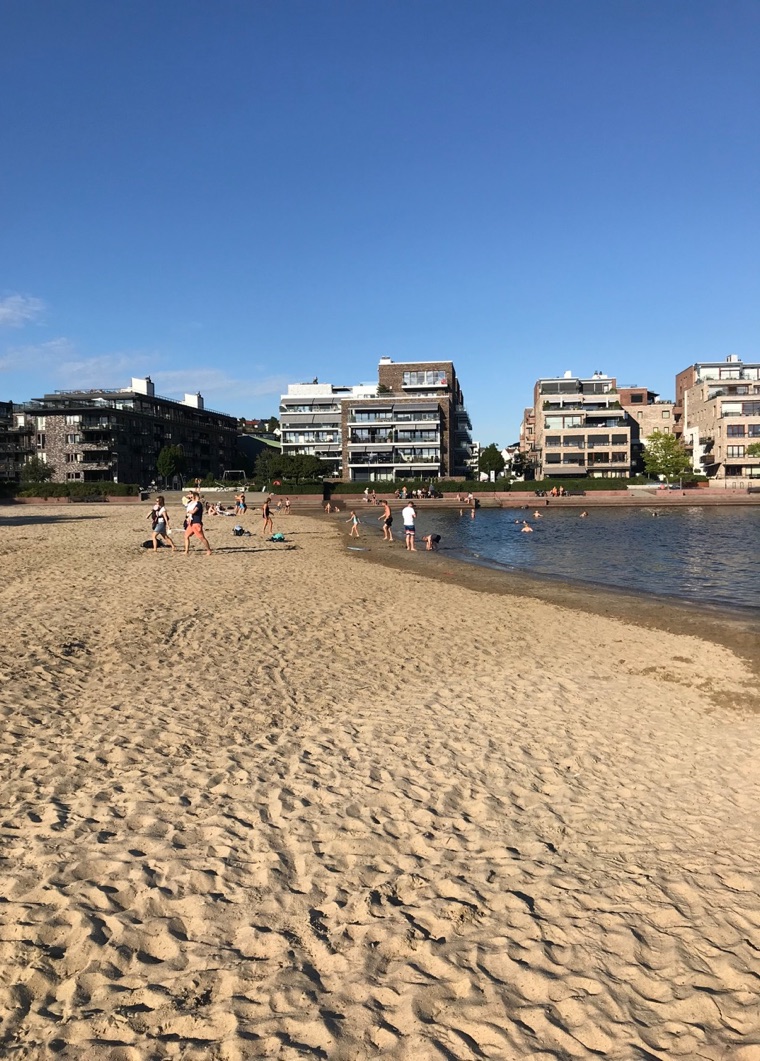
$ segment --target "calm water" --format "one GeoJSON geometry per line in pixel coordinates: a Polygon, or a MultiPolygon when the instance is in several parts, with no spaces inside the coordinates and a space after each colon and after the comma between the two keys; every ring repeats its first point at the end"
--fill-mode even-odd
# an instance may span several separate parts
{"type": "Polygon", "coordinates": [[[442,534],[441,549],[465,559],[514,570],[675,597],[704,604],[760,609],[760,508],[723,508],[701,507],[661,510],[655,519],[648,509],[590,509],[588,518],[579,518],[579,511],[540,509],[543,519],[533,519],[533,511],[478,510],[474,520],[455,511],[425,510],[423,502],[418,508],[418,535],[434,532],[442,534]],[[522,534],[516,519],[528,518],[535,533],[522,534]]]}

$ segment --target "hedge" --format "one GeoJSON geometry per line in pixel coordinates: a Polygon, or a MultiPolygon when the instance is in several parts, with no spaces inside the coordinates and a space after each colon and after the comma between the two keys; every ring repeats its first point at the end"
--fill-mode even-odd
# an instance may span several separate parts
{"type": "Polygon", "coordinates": [[[60,483],[50,482],[25,484],[22,488],[14,488],[13,495],[21,497],[35,497],[44,498],[65,497],[82,498],[96,496],[136,496],[140,491],[139,485],[135,484],[114,483],[113,481],[91,482],[82,482],[60,483]]]}

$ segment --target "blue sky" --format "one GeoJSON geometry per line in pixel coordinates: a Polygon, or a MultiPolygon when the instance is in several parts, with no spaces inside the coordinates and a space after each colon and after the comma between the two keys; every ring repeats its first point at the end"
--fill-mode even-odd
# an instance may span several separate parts
{"type": "Polygon", "coordinates": [[[760,3],[692,0],[266,0],[119,0],[0,0],[0,111],[4,160],[0,169],[0,398],[19,401],[68,386],[125,386],[132,375],[151,375],[163,395],[202,390],[208,406],[244,416],[271,415],[287,383],[313,379],[345,384],[375,380],[378,359],[455,361],[479,441],[513,442],[536,377],[602,371],[672,397],[674,373],[698,359],[760,359],[760,61],[760,3]]]}

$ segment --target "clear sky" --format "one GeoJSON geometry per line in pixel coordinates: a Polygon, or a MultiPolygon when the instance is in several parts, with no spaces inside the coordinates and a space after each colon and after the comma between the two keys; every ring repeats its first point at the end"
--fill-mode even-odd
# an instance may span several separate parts
{"type": "Polygon", "coordinates": [[[479,441],[513,442],[536,377],[600,371],[673,397],[675,373],[699,358],[760,360],[760,4],[755,0],[210,0],[0,0],[0,399],[20,401],[68,386],[126,386],[133,375],[152,375],[158,392],[172,397],[201,390],[209,407],[245,416],[271,416],[287,383],[313,379],[344,385],[375,380],[378,360],[454,360],[479,441]]]}

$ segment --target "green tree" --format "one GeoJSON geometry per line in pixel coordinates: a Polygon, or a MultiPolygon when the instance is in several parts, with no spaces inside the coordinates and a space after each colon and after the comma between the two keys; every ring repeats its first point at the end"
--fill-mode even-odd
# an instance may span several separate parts
{"type": "Polygon", "coordinates": [[[22,467],[21,472],[21,481],[28,483],[40,483],[52,481],[55,471],[55,467],[47,463],[35,455],[27,461],[22,467]]]}
{"type": "Polygon", "coordinates": [[[265,428],[268,433],[272,434],[280,427],[280,423],[277,417],[272,416],[266,421],[265,428]]]}
{"type": "Polygon", "coordinates": [[[270,482],[276,479],[282,479],[285,474],[284,469],[287,463],[287,458],[284,457],[280,450],[276,450],[268,447],[257,456],[255,464],[255,471],[256,479],[264,483],[270,482]]]}
{"type": "Polygon", "coordinates": [[[317,457],[313,455],[303,454],[298,454],[290,458],[290,467],[285,473],[287,478],[291,478],[297,483],[305,481],[314,481],[323,479],[325,468],[322,461],[317,457]]]}
{"type": "Polygon", "coordinates": [[[495,443],[491,443],[481,451],[478,462],[479,471],[489,475],[493,472],[498,476],[504,471],[505,465],[505,460],[495,443]]]}
{"type": "Polygon", "coordinates": [[[691,458],[680,440],[671,434],[655,431],[647,438],[643,456],[645,468],[649,475],[663,477],[669,483],[692,473],[691,458]]]}
{"type": "Polygon", "coordinates": [[[185,469],[185,460],[183,451],[180,446],[164,446],[159,454],[156,463],[158,474],[163,478],[164,482],[171,480],[176,475],[181,475],[185,469]]]}
{"type": "Polygon", "coordinates": [[[756,456],[760,456],[760,442],[756,442],[748,445],[746,449],[746,455],[752,457],[756,456]]]}

